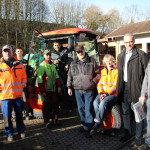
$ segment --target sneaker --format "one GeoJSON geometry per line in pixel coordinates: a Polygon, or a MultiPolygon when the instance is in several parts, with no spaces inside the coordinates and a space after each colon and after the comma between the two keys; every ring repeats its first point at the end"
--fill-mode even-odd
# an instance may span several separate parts
{"type": "Polygon", "coordinates": [[[59,127],[61,127],[63,124],[58,121],[57,120],[54,124],[54,126],[59,127]]]}
{"type": "Polygon", "coordinates": [[[53,124],[51,123],[47,123],[46,125],[46,129],[47,128],[49,129],[53,127],[53,124]]]}
{"type": "Polygon", "coordinates": [[[135,146],[138,147],[142,145],[143,143],[142,142],[142,138],[139,138],[135,140],[135,146]]]}
{"type": "Polygon", "coordinates": [[[25,118],[26,120],[30,120],[30,116],[26,116],[25,118]]]}
{"type": "Polygon", "coordinates": [[[7,141],[11,142],[15,140],[14,139],[13,136],[8,136],[7,139],[7,141]]]}
{"type": "Polygon", "coordinates": [[[104,133],[105,132],[105,128],[102,122],[99,126],[99,129],[98,127],[97,132],[104,133]]]}
{"type": "Polygon", "coordinates": [[[141,149],[144,150],[150,150],[150,148],[145,142],[141,149]]]}
{"type": "Polygon", "coordinates": [[[23,139],[27,136],[26,135],[23,131],[23,133],[18,133],[18,136],[22,139],[23,139]]]}
{"type": "Polygon", "coordinates": [[[98,128],[100,128],[100,124],[96,123],[95,123],[90,132],[90,135],[94,135],[97,131],[98,128]]]}
{"type": "Polygon", "coordinates": [[[85,131],[83,127],[80,127],[79,131],[80,133],[84,133],[85,131]]]}

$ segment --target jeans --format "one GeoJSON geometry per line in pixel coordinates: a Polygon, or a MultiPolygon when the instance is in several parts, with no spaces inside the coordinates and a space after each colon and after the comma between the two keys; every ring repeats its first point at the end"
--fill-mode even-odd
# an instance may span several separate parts
{"type": "Polygon", "coordinates": [[[1,105],[3,116],[4,122],[5,132],[7,136],[12,136],[14,132],[13,125],[11,119],[11,118],[12,111],[13,107],[16,114],[16,125],[18,133],[23,133],[25,130],[25,126],[23,122],[22,113],[22,98],[15,98],[17,99],[13,99],[1,100],[1,105]]]}
{"type": "MultiPolygon", "coordinates": [[[[128,101],[128,87],[126,83],[124,86],[124,92],[122,104],[122,115],[124,127],[124,133],[128,135],[132,135],[132,131],[131,120],[131,110],[132,112],[131,106],[131,102],[128,101]]],[[[143,134],[143,121],[139,122],[141,123],[136,123],[136,129],[135,133],[136,139],[142,138],[143,134]]]]}
{"type": "Polygon", "coordinates": [[[83,125],[84,130],[88,131],[92,128],[93,124],[93,107],[92,102],[93,104],[93,98],[94,92],[92,91],[85,93],[81,93],[76,90],[75,89],[75,93],[78,109],[78,110],[81,120],[81,122],[83,125]]]}
{"type": "Polygon", "coordinates": [[[147,105],[147,117],[146,115],[147,119],[147,137],[145,138],[145,142],[150,148],[150,98],[148,98],[146,103],[147,105]]]}
{"type": "Polygon", "coordinates": [[[94,101],[93,104],[96,116],[96,118],[94,120],[95,122],[100,124],[103,120],[104,114],[106,109],[108,105],[109,104],[116,101],[116,96],[115,95],[111,95],[107,96],[101,101],[100,100],[100,95],[97,95],[97,96],[94,101]]]}

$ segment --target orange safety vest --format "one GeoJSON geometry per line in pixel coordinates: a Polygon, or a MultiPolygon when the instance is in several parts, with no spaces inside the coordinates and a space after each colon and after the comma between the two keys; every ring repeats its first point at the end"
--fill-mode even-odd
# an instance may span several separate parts
{"type": "Polygon", "coordinates": [[[112,68],[114,69],[109,70],[109,71],[105,68],[101,70],[101,76],[99,81],[97,85],[98,94],[103,93],[108,93],[110,95],[116,95],[117,97],[116,90],[116,86],[118,75],[118,71],[116,67],[112,68]]]}
{"type": "Polygon", "coordinates": [[[15,99],[19,97],[23,97],[23,88],[26,86],[27,78],[23,64],[22,64],[14,57],[17,60],[13,62],[13,65],[11,69],[3,60],[3,58],[1,58],[0,63],[0,100],[11,99],[15,99]]]}

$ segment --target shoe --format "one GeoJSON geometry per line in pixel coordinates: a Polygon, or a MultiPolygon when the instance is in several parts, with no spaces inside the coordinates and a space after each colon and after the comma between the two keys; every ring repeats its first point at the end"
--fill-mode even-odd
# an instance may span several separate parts
{"type": "Polygon", "coordinates": [[[91,138],[92,137],[90,133],[90,131],[85,131],[85,137],[87,138],[91,138]]]}
{"type": "Polygon", "coordinates": [[[98,127],[97,132],[99,132],[103,134],[105,131],[105,129],[103,124],[102,122],[99,126],[99,129],[98,127]]]}
{"type": "Polygon", "coordinates": [[[83,127],[80,127],[79,132],[82,133],[86,132],[83,127]]]}
{"type": "Polygon", "coordinates": [[[95,123],[90,132],[90,135],[94,135],[97,131],[98,128],[100,128],[100,124],[96,123],[95,123]]]}
{"type": "Polygon", "coordinates": [[[145,142],[141,149],[144,150],[150,150],[150,148],[145,142]]]}
{"type": "Polygon", "coordinates": [[[143,143],[142,142],[142,138],[138,138],[137,140],[136,138],[135,145],[137,147],[138,147],[142,145],[143,143]]]}
{"type": "Polygon", "coordinates": [[[131,137],[130,135],[124,135],[120,140],[120,142],[124,142],[128,141],[131,137]]]}
{"type": "Polygon", "coordinates": [[[51,122],[52,123],[47,123],[46,125],[46,129],[47,128],[49,129],[53,127],[53,123],[51,122]]]}
{"type": "Polygon", "coordinates": [[[58,121],[57,120],[54,124],[54,126],[61,127],[63,124],[58,121]]]}
{"type": "Polygon", "coordinates": [[[18,133],[18,136],[22,139],[23,139],[27,136],[26,135],[23,131],[23,133],[18,133]]]}
{"type": "Polygon", "coordinates": [[[30,120],[30,117],[28,116],[25,117],[26,120],[30,120]]]}
{"type": "Polygon", "coordinates": [[[14,121],[15,121],[16,117],[15,114],[12,114],[12,116],[11,120],[14,121]]]}
{"type": "Polygon", "coordinates": [[[14,140],[13,136],[8,136],[7,139],[7,141],[11,142],[15,141],[14,140]]]}

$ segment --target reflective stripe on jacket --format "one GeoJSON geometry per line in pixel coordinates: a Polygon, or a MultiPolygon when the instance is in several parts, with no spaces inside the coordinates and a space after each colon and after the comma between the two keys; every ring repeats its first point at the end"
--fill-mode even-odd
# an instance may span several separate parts
{"type": "Polygon", "coordinates": [[[101,77],[97,85],[97,89],[99,94],[102,93],[108,93],[110,95],[117,95],[116,92],[116,85],[118,76],[118,72],[117,68],[114,68],[108,71],[105,67],[102,71],[101,69],[101,77]]]}
{"type": "Polygon", "coordinates": [[[19,97],[24,97],[22,96],[23,90],[23,89],[26,85],[27,79],[24,66],[18,61],[17,60],[13,62],[13,65],[11,69],[3,60],[3,58],[1,58],[0,63],[0,100],[11,99],[15,99],[19,97]]]}

